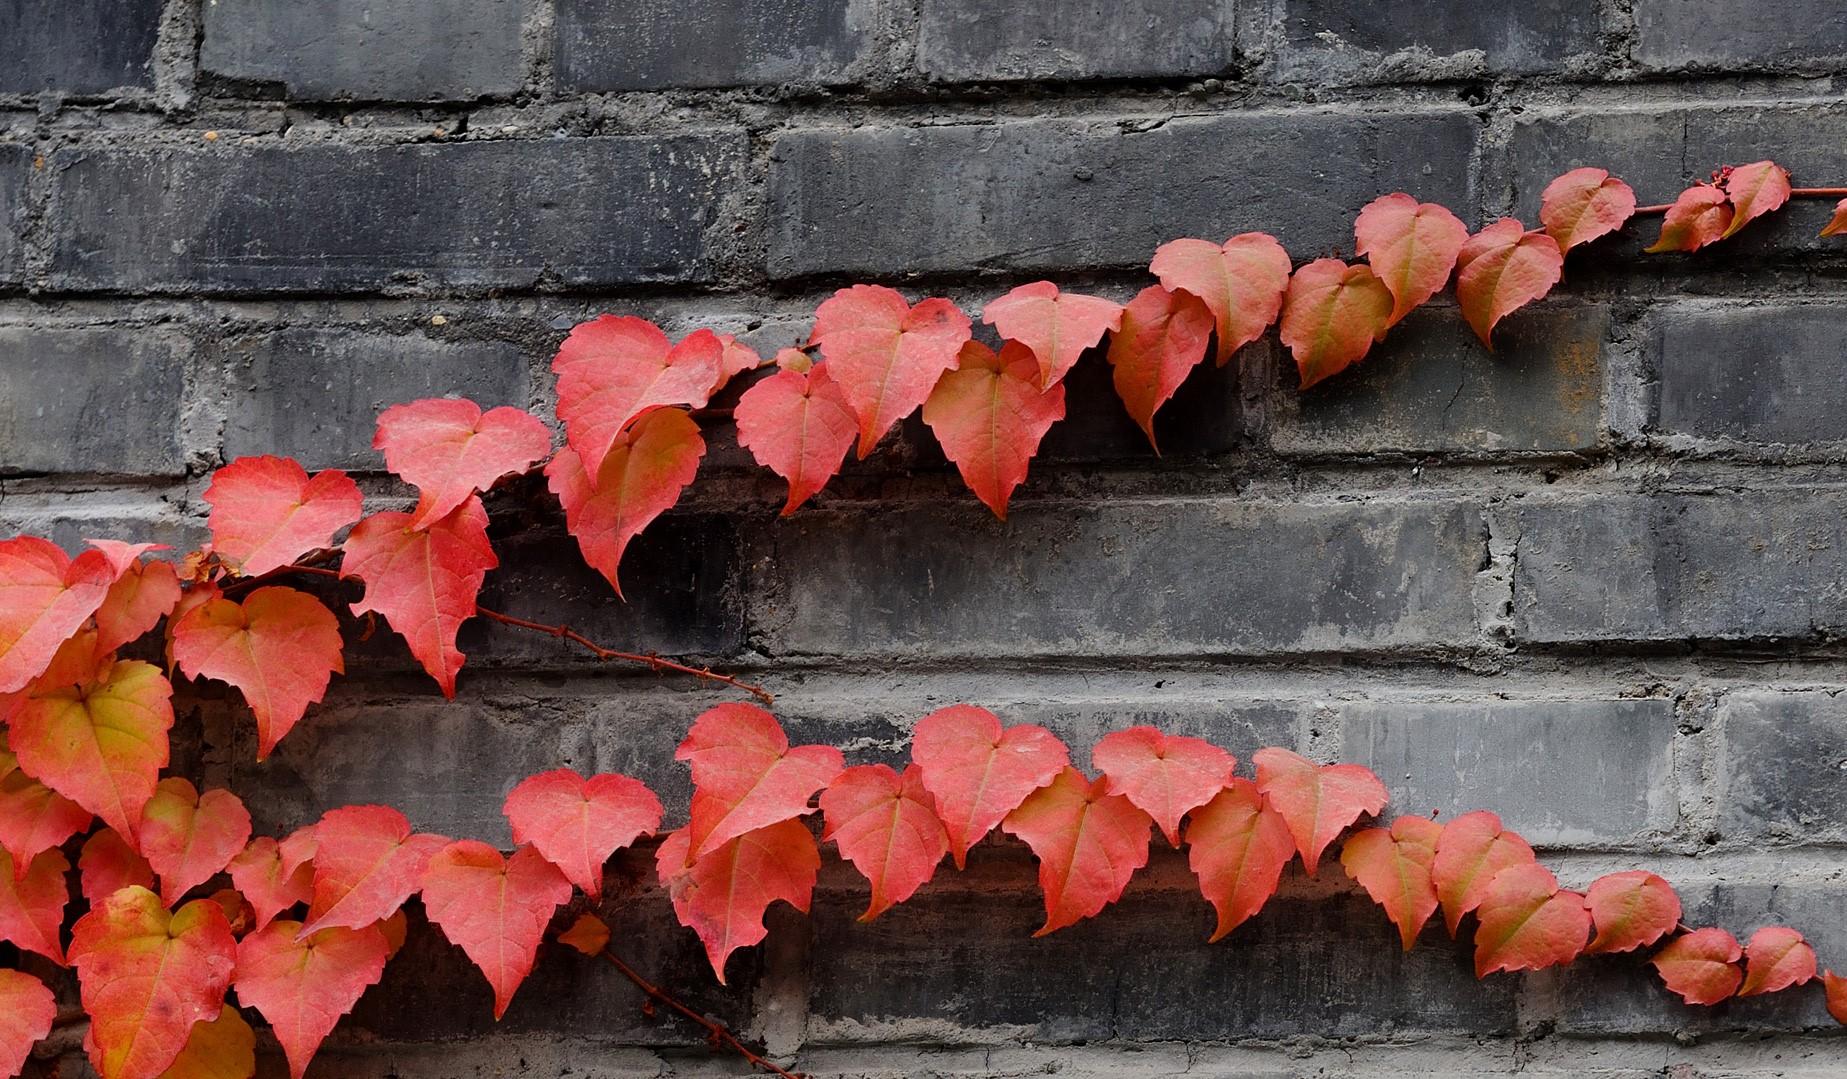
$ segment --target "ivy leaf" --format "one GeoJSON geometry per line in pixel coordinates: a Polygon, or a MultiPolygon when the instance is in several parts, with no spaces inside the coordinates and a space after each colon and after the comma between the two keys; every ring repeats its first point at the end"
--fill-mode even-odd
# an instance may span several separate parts
{"type": "Polygon", "coordinates": [[[967,850],[989,833],[1033,791],[1052,782],[1069,763],[1068,748],[1043,726],[1023,724],[1004,729],[996,715],[982,708],[959,703],[933,712],[916,723],[912,737],[912,756],[920,770],[921,782],[931,795],[945,829],[956,868],[965,868],[967,850]]]}
{"type": "Polygon", "coordinates": [[[133,837],[144,806],[153,794],[159,770],[168,763],[168,733],[173,723],[170,685],[155,666],[139,661],[119,661],[108,666],[93,683],[52,687],[36,685],[21,696],[10,718],[9,743],[23,770],[102,819],[126,838],[133,837]]]}
{"type": "Polygon", "coordinates": [[[726,984],[724,969],[729,955],[737,948],[755,945],[768,936],[763,917],[770,904],[781,899],[806,914],[821,860],[813,835],[802,820],[790,819],[739,835],[710,853],[688,862],[692,846],[687,828],[670,832],[657,851],[657,871],[681,923],[694,931],[703,944],[720,985],[726,984]]]}
{"type": "Polygon", "coordinates": [[[140,557],[148,551],[162,546],[154,544],[128,544],[117,541],[90,539],[88,543],[105,554],[111,563],[115,578],[95,616],[98,631],[97,650],[99,654],[112,652],[152,630],[181,600],[181,587],[176,570],[171,563],[157,560],[145,561],[140,557]]]}
{"type": "Polygon", "coordinates": [[[733,412],[739,444],[748,450],[757,462],[789,482],[789,495],[781,514],[787,516],[821,490],[840,468],[856,437],[857,421],[849,403],[823,363],[802,370],[788,365],[744,390],[733,412]]]}
{"type": "Polygon", "coordinates": [[[943,375],[925,403],[922,416],[970,489],[1003,521],[1011,492],[1025,480],[1029,465],[1049,427],[1065,416],[1065,395],[1062,383],[1042,390],[1035,381],[1038,369],[1032,354],[1019,342],[1008,341],[998,356],[982,343],[971,341],[963,346],[958,368],[943,375]]]}
{"type": "Polygon", "coordinates": [[[0,940],[8,941],[21,949],[41,954],[62,966],[66,961],[59,935],[69,897],[66,875],[70,864],[61,851],[54,849],[40,852],[21,874],[9,854],[0,853],[0,940]]]}
{"type": "Polygon", "coordinates": [[[170,915],[151,891],[133,886],[111,895],[75,924],[69,958],[78,971],[83,1006],[90,1016],[98,1067],[104,1079],[154,1079],[167,1070],[184,1048],[193,1024],[219,1016],[235,964],[236,944],[222,909],[210,900],[194,900],[170,915]]]}
{"type": "Polygon", "coordinates": [[[84,843],[78,859],[81,891],[86,900],[93,908],[121,889],[133,886],[154,890],[157,886],[154,871],[144,857],[130,847],[125,839],[114,829],[105,827],[94,834],[84,843]]]}
{"type": "Polygon", "coordinates": [[[1187,292],[1203,301],[1213,316],[1217,335],[1216,362],[1222,368],[1242,346],[1258,339],[1279,316],[1290,277],[1291,261],[1283,247],[1271,236],[1257,231],[1233,236],[1221,245],[1198,239],[1177,239],[1159,246],[1149,268],[1168,290],[1187,292]]]}
{"type": "Polygon", "coordinates": [[[594,914],[584,913],[579,915],[570,927],[556,938],[559,943],[564,944],[588,956],[600,955],[607,947],[611,937],[609,926],[594,914]]]}
{"type": "Polygon", "coordinates": [[[1830,219],[1818,235],[1820,237],[1827,237],[1847,233],[1847,198],[1844,198],[1837,203],[1830,219]]]}
{"type": "Polygon", "coordinates": [[[1100,343],[1105,333],[1120,329],[1123,306],[1098,297],[1062,292],[1049,280],[1019,286],[985,306],[982,321],[993,326],[1003,339],[1019,343],[1036,365],[1031,381],[1036,388],[1047,389],[1057,385],[1085,351],[1100,343]]]}
{"type": "Polygon", "coordinates": [[[572,769],[558,769],[531,776],[514,787],[505,800],[502,810],[510,823],[514,844],[531,844],[537,852],[561,870],[567,879],[593,898],[600,897],[604,864],[613,853],[658,830],[664,812],[658,798],[640,781],[622,774],[599,774],[586,779],[572,769]]]}
{"type": "Polygon", "coordinates": [[[245,937],[237,946],[235,982],[239,1000],[258,1011],[270,1024],[285,1053],[294,1079],[301,1079],[313,1055],[340,1018],[352,1010],[366,989],[380,981],[391,947],[380,925],[329,928],[303,936],[301,923],[281,919],[245,937]]]}
{"type": "Polygon", "coordinates": [[[56,1019],[57,1005],[52,991],[38,979],[18,970],[0,969],[0,1074],[11,1076],[19,1074],[35,1044],[49,1034],[56,1019]]]}
{"type": "Polygon", "coordinates": [[[1219,921],[1210,941],[1215,943],[1258,912],[1277,889],[1284,868],[1296,853],[1287,822],[1265,802],[1254,781],[1233,777],[1228,786],[1188,819],[1185,834],[1190,866],[1199,881],[1202,893],[1216,909],[1219,921]]]}
{"type": "Polygon", "coordinates": [[[1458,254],[1469,237],[1467,226],[1448,209],[1435,203],[1421,203],[1406,193],[1394,193],[1378,197],[1360,211],[1354,227],[1358,254],[1366,257],[1376,276],[1393,296],[1393,307],[1386,325],[1395,325],[1415,308],[1428,300],[1446,285],[1455,266],[1458,254]]]}
{"type": "Polygon", "coordinates": [[[448,697],[454,697],[456,675],[466,658],[455,646],[460,625],[476,614],[476,600],[487,571],[499,565],[487,536],[488,517],[478,497],[472,496],[451,514],[422,531],[411,530],[409,513],[375,513],[356,526],[346,542],[341,576],[361,578],[365,585],[364,596],[350,608],[357,615],[378,612],[407,642],[411,651],[448,697]]]}
{"type": "Polygon", "coordinates": [[[890,907],[909,898],[932,877],[948,849],[948,837],[928,791],[923,786],[921,768],[911,763],[901,775],[885,764],[855,766],[840,773],[819,796],[825,823],[822,840],[835,842],[842,856],[852,863],[872,886],[869,906],[858,920],[868,922],[890,907]]]}
{"type": "Polygon", "coordinates": [[[1409,816],[1397,818],[1389,828],[1370,828],[1351,835],[1343,845],[1340,860],[1349,877],[1361,885],[1399,929],[1403,949],[1408,952],[1413,947],[1422,928],[1439,905],[1430,869],[1443,827],[1429,818],[1409,816]]]}
{"type": "Polygon", "coordinates": [[[0,778],[0,849],[11,856],[16,871],[25,869],[39,852],[59,846],[72,836],[88,828],[94,815],[15,767],[11,767],[0,778]]]}
{"type": "Polygon", "coordinates": [[[1120,330],[1112,337],[1107,354],[1116,391],[1133,420],[1141,427],[1158,455],[1158,446],[1153,427],[1154,415],[1173,395],[1195,366],[1203,359],[1213,328],[1213,315],[1204,302],[1192,294],[1151,285],[1137,294],[1123,310],[1120,330]]]}
{"type": "Polygon", "coordinates": [[[1480,905],[1493,878],[1504,868],[1536,861],[1532,848],[1516,833],[1504,829],[1500,817],[1488,811],[1474,811],[1455,818],[1444,827],[1432,864],[1432,874],[1448,931],[1452,939],[1456,936],[1462,917],[1480,905]]]}
{"type": "Polygon", "coordinates": [[[1288,750],[1274,747],[1259,750],[1252,756],[1257,769],[1257,788],[1286,821],[1310,877],[1315,876],[1320,856],[1339,834],[1363,815],[1376,815],[1383,809],[1388,797],[1384,786],[1370,770],[1354,764],[1319,765],[1288,750]]]}
{"type": "Polygon", "coordinates": [[[409,821],[395,809],[378,805],[347,806],[329,811],[315,824],[314,878],[308,920],[298,934],[304,938],[326,928],[341,927],[356,929],[381,921],[394,913],[419,888],[419,881],[430,859],[450,841],[443,836],[412,832],[409,821]]]}
{"type": "Polygon", "coordinates": [[[1737,992],[1745,973],[1739,961],[1744,954],[1736,938],[1722,928],[1703,928],[1676,937],[1650,960],[1669,990],[1681,996],[1687,1004],[1714,1006],[1737,992]]]}
{"type": "Polygon", "coordinates": [[[1790,197],[1791,185],[1787,171],[1772,161],[1765,160],[1735,167],[1730,170],[1724,182],[1727,197],[1734,209],[1732,219],[1718,238],[1725,239],[1734,235],[1751,221],[1784,205],[1790,197]]]}
{"type": "Polygon", "coordinates": [[[1136,870],[1147,864],[1153,819],[1123,796],[1108,794],[1108,779],[1089,780],[1082,772],[1067,766],[1047,785],[1036,789],[1000,823],[1002,830],[1027,842],[1039,861],[1039,878],[1048,917],[1033,936],[1043,936],[1094,915],[1120,897],[1136,870]]]}
{"type": "Polygon", "coordinates": [[[642,416],[613,440],[595,477],[584,469],[582,461],[569,447],[557,453],[545,468],[549,487],[565,509],[568,529],[576,538],[586,562],[599,571],[622,597],[618,571],[622,555],[631,539],[675,503],[695,475],[706,448],[695,422],[683,410],[662,408],[642,416]]]}
{"type": "Polygon", "coordinates": [[[520,846],[508,859],[485,843],[463,839],[450,844],[431,858],[422,875],[422,898],[428,916],[452,943],[459,945],[488,980],[495,994],[495,1019],[501,1019],[516,990],[531,971],[540,942],[556,908],[572,899],[572,886],[562,873],[531,846],[520,846]]]}
{"type": "Polygon", "coordinates": [[[1681,193],[1665,215],[1660,235],[1656,243],[1646,249],[1646,253],[1677,252],[1692,252],[1725,236],[1734,216],[1734,209],[1723,191],[1713,185],[1697,184],[1681,193]]]}
{"type": "Polygon", "coordinates": [[[229,790],[215,789],[200,793],[191,782],[179,776],[161,780],[145,809],[138,834],[142,854],[161,878],[161,899],[170,907],[189,891],[221,871],[249,840],[252,820],[241,800],[229,790]]]}
{"type": "Polygon", "coordinates": [[[1826,1004],[1830,1015],[1843,1025],[1847,1025],[1847,977],[1840,976],[1831,971],[1826,971],[1822,976],[1825,989],[1826,1004]]]}
{"type": "Polygon", "coordinates": [[[86,551],[73,560],[51,542],[30,535],[0,542],[0,694],[22,690],[49,667],[61,644],[79,630],[104,602],[116,577],[102,551],[86,551]]]}
{"type": "Polygon", "coordinates": [[[730,381],[738,375],[762,366],[763,360],[755,350],[739,341],[732,334],[718,334],[721,348],[718,375],[708,394],[708,400],[716,395],[728,385],[730,381]]]}
{"type": "Polygon", "coordinates": [[[168,652],[176,666],[192,679],[213,678],[229,683],[242,693],[256,720],[259,737],[258,760],[262,762],[312,705],[322,700],[333,673],[344,673],[341,634],[337,618],[315,597],[288,587],[269,586],[253,590],[241,603],[218,596],[192,607],[172,625],[168,652]]]}
{"type": "Polygon", "coordinates": [[[418,531],[448,515],[477,491],[487,491],[503,475],[522,472],[551,453],[551,433],[540,420],[521,409],[503,406],[484,412],[478,404],[468,399],[426,399],[388,407],[379,417],[373,447],[384,454],[388,470],[419,489],[419,500],[409,527],[418,531]]]}
{"type": "Polygon", "coordinates": [[[955,368],[960,347],[970,339],[971,322],[950,300],[930,297],[911,307],[898,292],[888,287],[862,284],[838,291],[817,308],[812,339],[830,365],[830,375],[839,386],[859,422],[858,457],[863,460],[892,426],[922,405],[943,373],[955,368]]]}
{"type": "Polygon", "coordinates": [[[1585,895],[1597,932],[1586,950],[1587,955],[1625,952],[1648,946],[1674,930],[1681,918],[1682,906],[1678,897],[1666,880],[1650,872],[1638,870],[1608,874],[1593,882],[1585,895]]]}
{"type": "Polygon", "coordinates": [[[675,345],[656,325],[638,317],[604,315],[575,327],[561,346],[551,366],[558,377],[558,414],[565,426],[568,444],[587,473],[595,476],[629,424],[651,409],[676,406],[699,407],[705,404],[720,375],[725,345],[709,330],[697,330],[675,345]]]}
{"type": "Polygon", "coordinates": [[[1556,239],[1541,230],[1527,230],[1514,218],[1502,218],[1469,238],[1458,258],[1456,295],[1463,314],[1485,346],[1492,349],[1491,332],[1503,317],[1528,303],[1544,297],[1562,277],[1563,253],[1556,239]]]}
{"type": "Polygon", "coordinates": [[[1557,242],[1562,252],[1615,231],[1623,226],[1634,214],[1637,202],[1633,188],[1601,168],[1581,167],[1569,171],[1550,182],[1542,193],[1539,215],[1547,233],[1557,242]]]}
{"type": "Polygon", "coordinates": [[[249,1079],[255,1072],[255,1033],[235,1006],[224,1005],[216,1019],[198,1022],[192,1027],[183,1050],[159,1079],[249,1079]]]}
{"type": "Polygon", "coordinates": [[[1092,749],[1092,763],[1108,779],[1108,793],[1124,796],[1154,819],[1172,847],[1180,847],[1180,819],[1188,812],[1211,801],[1231,781],[1236,759],[1224,750],[1200,738],[1166,735],[1155,727],[1143,725],[1109,733],[1100,739],[1092,749]]]}
{"type": "Polygon", "coordinates": [[[1744,948],[1745,975],[1736,995],[1743,997],[1773,993],[1788,988],[1805,984],[1816,977],[1817,959],[1813,949],[1795,929],[1779,926],[1758,928],[1744,948]]]}
{"type": "Polygon", "coordinates": [[[1536,970],[1571,961],[1584,951],[1592,919],[1582,894],[1560,889],[1553,873],[1536,863],[1513,865],[1495,874],[1477,911],[1475,970],[1478,978],[1497,971],[1536,970]]]}
{"type": "Polygon", "coordinates": [[[341,470],[325,470],[312,477],[293,459],[268,455],[239,458],[215,472],[202,497],[212,507],[208,520],[213,539],[213,552],[246,576],[258,576],[289,564],[310,551],[328,547],[337,531],[360,520],[363,500],[357,485],[341,470]]]}
{"type": "Polygon", "coordinates": [[[694,786],[688,829],[688,861],[709,855],[737,836],[807,813],[809,798],[828,784],[844,769],[844,755],[835,747],[818,745],[791,747],[783,730],[771,714],[753,705],[726,702],[701,713],[675,751],[675,759],[689,764],[694,786]]]}
{"type": "Polygon", "coordinates": [[[228,863],[227,870],[235,886],[251,905],[254,929],[260,931],[270,924],[279,914],[299,903],[306,903],[312,898],[313,868],[306,860],[290,868],[285,866],[281,846],[274,837],[262,836],[254,839],[228,863]]]}
{"type": "Polygon", "coordinates": [[[1391,292],[1367,265],[1350,265],[1339,259],[1317,259],[1297,269],[1288,284],[1279,331],[1281,341],[1290,348],[1298,368],[1300,388],[1304,390],[1360,361],[1375,341],[1384,339],[1395,303],[1391,292]]]}

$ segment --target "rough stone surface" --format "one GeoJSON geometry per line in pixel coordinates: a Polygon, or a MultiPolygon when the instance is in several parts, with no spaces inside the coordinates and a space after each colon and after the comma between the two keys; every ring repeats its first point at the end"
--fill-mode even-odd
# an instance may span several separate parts
{"type": "Polygon", "coordinates": [[[1541,0],[1502,9],[1465,0],[1440,0],[1410,9],[1394,5],[1351,3],[1340,0],[1282,0],[1281,45],[1277,76],[1288,80],[1357,77],[1374,82],[1428,72],[1452,75],[1511,75],[1551,72],[1591,59],[1599,50],[1603,6],[1594,0],[1541,0]]]}
{"type": "Polygon", "coordinates": [[[1222,73],[1232,66],[1235,31],[1233,5],[1215,0],[1126,0],[1116,3],[992,4],[977,0],[924,0],[920,7],[917,47],[919,69],[929,78],[944,80],[1018,80],[1196,76],[1222,73]]]}
{"type": "Polygon", "coordinates": [[[0,284],[16,280],[23,267],[24,250],[21,240],[27,201],[26,193],[33,155],[31,148],[25,145],[0,143],[0,284]]]}
{"type": "Polygon", "coordinates": [[[184,460],[179,431],[188,340],[169,329],[0,326],[0,472],[67,472],[166,475],[182,471],[184,460]]]}
{"type": "Polygon", "coordinates": [[[38,94],[95,95],[117,90],[149,87],[153,84],[152,63],[164,0],[10,0],[0,6],[0,94],[38,94]]]}
{"type": "Polygon", "coordinates": [[[1657,429],[1668,434],[1746,442],[1796,445],[1847,440],[1847,419],[1834,402],[1839,383],[1838,306],[1831,304],[1797,305],[1688,304],[1667,307],[1652,326],[1651,352],[1658,383],[1657,429]]]}
{"type": "Polygon", "coordinates": [[[872,48],[876,6],[872,0],[774,0],[746,4],[731,0],[695,0],[691,3],[648,0],[557,0],[553,61],[560,85],[578,91],[619,91],[673,88],[842,83],[850,80],[872,48]]]}
{"type": "Polygon", "coordinates": [[[1633,8],[1636,25],[1636,58],[1648,67],[1660,70],[1702,69],[1715,70],[1791,70],[1819,73],[1836,72],[1847,55],[1847,12],[1826,0],[1797,0],[1777,6],[1773,17],[1764,9],[1745,0],[1636,0],[1633,8]]]}
{"type": "Polygon", "coordinates": [[[1719,766],[1721,829],[1727,838],[1755,840],[1770,836],[1825,839],[1847,835],[1847,805],[1839,799],[1843,770],[1847,770],[1847,703],[1831,692],[1789,692],[1743,691],[1726,696],[1721,712],[1723,728],[1719,766]]]}

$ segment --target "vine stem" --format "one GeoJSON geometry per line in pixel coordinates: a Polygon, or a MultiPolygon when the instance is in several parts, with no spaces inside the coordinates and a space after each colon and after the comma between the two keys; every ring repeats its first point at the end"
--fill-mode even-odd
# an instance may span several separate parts
{"type": "MultiPolygon", "coordinates": [[[[1847,187],[1817,187],[1813,188],[1791,188],[1790,198],[1815,198],[1819,199],[1830,198],[1847,198],[1847,187]]],[[[1638,207],[1634,212],[1635,216],[1664,214],[1673,206],[1672,202],[1638,207]]]]}
{"type": "Polygon", "coordinates": [[[788,1079],[805,1079],[801,1074],[790,1072],[769,1061],[743,1043],[722,1024],[700,1013],[651,983],[632,967],[605,947],[599,954],[654,1002],[661,1004],[705,1029],[709,1040],[716,1045],[728,1046],[751,1064],[771,1074],[788,1079]]]}

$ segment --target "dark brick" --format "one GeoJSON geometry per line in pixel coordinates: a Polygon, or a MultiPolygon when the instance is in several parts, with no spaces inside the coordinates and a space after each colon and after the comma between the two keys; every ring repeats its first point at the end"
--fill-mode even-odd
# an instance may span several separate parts
{"type": "Polygon", "coordinates": [[[1472,216],[1475,119],[1458,111],[1363,115],[1308,108],[1202,117],[1014,121],[982,125],[795,131],[777,140],[769,180],[771,273],[781,277],[828,271],[875,273],[1145,266],[1158,244],[1178,236],[1222,237],[1249,229],[1272,230],[1299,257],[1352,249],[1352,215],[1381,191],[1403,189],[1472,216]],[[1227,180],[1226,161],[1237,161],[1235,192],[1227,180]]]}
{"type": "Polygon", "coordinates": [[[1636,41],[1635,58],[1648,68],[1671,70],[1692,68],[1726,70],[1794,70],[1826,75],[1837,73],[1847,54],[1847,10],[1831,0],[1787,0],[1771,11],[1749,0],[1635,0],[1636,41]]]}
{"type": "Polygon", "coordinates": [[[754,85],[837,84],[852,81],[872,47],[876,5],[869,0],[558,0],[553,56],[558,85],[579,91],[613,91],[754,85]]]}
{"type": "Polygon", "coordinates": [[[522,288],[546,280],[572,285],[701,280],[710,274],[705,229],[742,158],[744,143],[732,136],[688,135],[355,148],[328,146],[181,151],[149,149],[64,151],[53,161],[54,282],[75,289],[290,290],[338,291],[419,284],[522,288]]]}
{"type": "Polygon", "coordinates": [[[9,494],[0,515],[0,539],[23,533],[47,538],[73,554],[89,548],[85,538],[161,543],[183,553],[196,547],[208,539],[204,520],[181,516],[169,506],[156,504],[152,498],[130,495],[128,504],[114,505],[55,495],[49,504],[9,494]]]}
{"type": "Polygon", "coordinates": [[[77,95],[98,94],[118,89],[152,86],[151,60],[156,41],[163,3],[157,0],[0,0],[0,93],[36,94],[45,91],[77,95]]]}
{"type": "Polygon", "coordinates": [[[1061,79],[1206,75],[1227,71],[1235,61],[1233,5],[1217,0],[1119,0],[1109,3],[1080,0],[1030,4],[998,4],[977,0],[924,0],[919,15],[916,64],[925,75],[942,81],[1061,79]]]}
{"type": "Polygon", "coordinates": [[[520,42],[521,0],[394,0],[386,5],[364,0],[335,0],[331,3],[303,4],[289,0],[241,0],[205,4],[200,62],[205,72],[240,80],[280,83],[291,97],[309,99],[344,98],[395,100],[465,99],[513,93],[521,87],[524,76],[520,42]]]}
{"type": "Polygon", "coordinates": [[[1601,6],[1596,0],[1541,0],[1509,6],[1484,5],[1470,0],[1427,0],[1408,8],[1404,5],[1353,3],[1342,0],[1285,0],[1280,53],[1275,77],[1295,81],[1359,78],[1366,81],[1410,77],[1454,77],[1479,74],[1529,74],[1563,70],[1600,52],[1601,6]]]}
{"type": "Polygon", "coordinates": [[[34,155],[31,148],[24,145],[0,143],[0,283],[16,280],[23,269],[24,255],[22,236],[28,195],[27,184],[34,155]]]}
{"type": "Polygon", "coordinates": [[[1847,702],[1835,692],[1740,691],[1727,694],[1720,711],[1721,730],[1718,772],[1721,832],[1728,838],[1755,839],[1778,835],[1813,842],[1847,838],[1847,702]]]}
{"type": "Polygon", "coordinates": [[[1840,308],[1833,305],[1769,306],[1672,304],[1655,314],[1649,341],[1658,383],[1656,428],[1667,433],[1755,442],[1796,444],[1847,439],[1847,414],[1839,407],[1840,371],[1840,308]]]}
{"type": "Polygon", "coordinates": [[[45,472],[168,475],[184,471],[184,453],[179,441],[185,361],[193,346],[180,334],[162,328],[0,326],[0,473],[45,472]]]}

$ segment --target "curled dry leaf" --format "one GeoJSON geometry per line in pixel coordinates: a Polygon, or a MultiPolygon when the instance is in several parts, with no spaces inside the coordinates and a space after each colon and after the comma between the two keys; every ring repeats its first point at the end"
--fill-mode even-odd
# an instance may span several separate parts
{"type": "Polygon", "coordinates": [[[1828,237],[1847,233],[1847,198],[1843,198],[1836,205],[1830,219],[1818,235],[1820,237],[1828,237]]]}
{"type": "Polygon", "coordinates": [[[571,926],[557,937],[558,942],[574,949],[587,956],[600,955],[607,947],[612,935],[607,924],[594,914],[584,913],[578,916],[571,926]]]}
{"type": "Polygon", "coordinates": [[[1695,251],[1723,237],[1732,222],[1734,210],[1723,191],[1711,185],[1700,184],[1683,191],[1666,213],[1658,241],[1646,249],[1647,253],[1695,251]]]}

